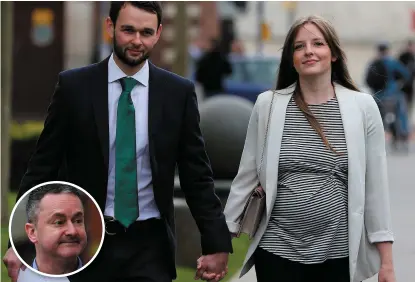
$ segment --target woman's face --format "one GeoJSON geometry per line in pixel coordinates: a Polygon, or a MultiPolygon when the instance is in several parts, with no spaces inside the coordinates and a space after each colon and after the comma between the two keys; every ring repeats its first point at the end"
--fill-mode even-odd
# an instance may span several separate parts
{"type": "Polygon", "coordinates": [[[332,56],[331,51],[323,35],[317,26],[311,23],[307,23],[301,27],[300,27],[294,40],[293,62],[294,66],[300,77],[317,76],[324,75],[331,72],[331,63],[337,60],[332,56]]]}

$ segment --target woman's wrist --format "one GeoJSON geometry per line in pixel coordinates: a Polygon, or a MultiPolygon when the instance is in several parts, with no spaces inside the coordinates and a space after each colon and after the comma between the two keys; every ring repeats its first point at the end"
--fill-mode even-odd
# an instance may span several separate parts
{"type": "Polygon", "coordinates": [[[381,260],[381,267],[386,268],[393,268],[393,263],[392,246],[392,242],[378,242],[380,243],[376,243],[377,248],[378,248],[381,260]]]}

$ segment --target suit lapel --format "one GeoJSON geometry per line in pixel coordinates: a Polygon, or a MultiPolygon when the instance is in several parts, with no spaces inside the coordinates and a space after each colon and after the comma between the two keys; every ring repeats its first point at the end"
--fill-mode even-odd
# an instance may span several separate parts
{"type": "Polygon", "coordinates": [[[109,138],[108,95],[108,63],[109,57],[96,65],[96,71],[93,75],[91,79],[89,91],[91,94],[94,113],[101,148],[104,159],[105,166],[108,172],[109,152],[109,138]]]}
{"type": "MultiPolygon", "coordinates": [[[[108,170],[109,156],[109,133],[108,100],[108,57],[104,60],[96,65],[96,69],[91,78],[91,82],[89,85],[89,93],[91,93],[94,115],[95,119],[102,152],[106,169],[108,170]]],[[[160,83],[160,70],[149,62],[149,91],[148,114],[148,124],[150,155],[152,163],[152,170],[156,170],[154,141],[154,138],[162,118],[162,95],[166,90],[162,83],[160,83]]]]}
{"type": "Polygon", "coordinates": [[[155,66],[149,62],[149,88],[148,93],[149,97],[148,102],[148,138],[149,146],[150,162],[153,180],[153,187],[155,195],[156,201],[157,203],[158,195],[158,166],[156,155],[157,149],[156,134],[160,125],[162,119],[163,99],[163,95],[167,90],[165,85],[162,80],[161,75],[161,71],[155,66]]]}
{"type": "Polygon", "coordinates": [[[163,94],[167,91],[166,87],[163,82],[160,78],[160,70],[155,66],[149,62],[149,88],[148,120],[148,124],[149,140],[153,138],[153,137],[157,132],[160,123],[162,118],[163,98],[163,94]]]}

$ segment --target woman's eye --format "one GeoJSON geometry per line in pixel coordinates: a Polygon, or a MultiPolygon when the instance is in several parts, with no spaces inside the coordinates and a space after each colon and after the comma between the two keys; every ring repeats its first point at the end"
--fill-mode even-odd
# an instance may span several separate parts
{"type": "Polygon", "coordinates": [[[299,45],[295,45],[294,48],[296,50],[298,50],[302,48],[304,46],[301,44],[297,44],[299,45]]]}

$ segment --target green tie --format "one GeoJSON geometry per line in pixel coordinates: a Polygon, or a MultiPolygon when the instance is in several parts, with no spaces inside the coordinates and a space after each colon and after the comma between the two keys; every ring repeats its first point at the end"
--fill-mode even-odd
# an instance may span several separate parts
{"type": "Polygon", "coordinates": [[[135,111],[131,96],[131,91],[137,83],[136,79],[125,77],[120,80],[123,90],[118,103],[116,132],[115,149],[116,158],[115,163],[115,209],[114,214],[116,219],[122,224],[127,227],[136,220],[139,214],[138,203],[137,178],[136,142],[135,111]]]}

